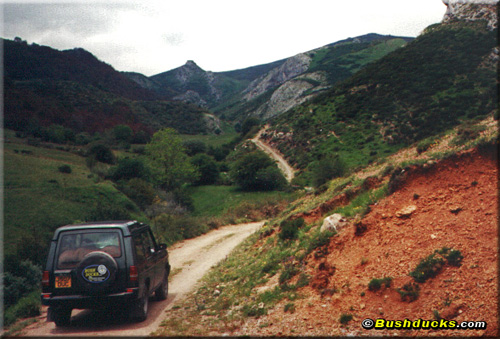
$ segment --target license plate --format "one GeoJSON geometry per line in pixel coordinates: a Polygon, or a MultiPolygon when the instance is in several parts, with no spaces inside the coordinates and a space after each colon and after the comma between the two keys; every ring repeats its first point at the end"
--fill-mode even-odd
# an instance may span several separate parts
{"type": "Polygon", "coordinates": [[[55,287],[58,288],[70,288],[71,286],[71,276],[67,275],[62,275],[60,276],[56,276],[55,283],[55,287]]]}

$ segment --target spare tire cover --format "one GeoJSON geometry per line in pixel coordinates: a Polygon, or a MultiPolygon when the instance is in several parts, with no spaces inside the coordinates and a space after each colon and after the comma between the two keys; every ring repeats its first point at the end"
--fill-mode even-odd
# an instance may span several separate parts
{"type": "Polygon", "coordinates": [[[118,268],[117,264],[114,258],[107,253],[100,251],[95,251],[84,256],[84,257],[78,265],[76,275],[82,287],[89,291],[101,291],[112,284],[115,280],[118,268]]]}

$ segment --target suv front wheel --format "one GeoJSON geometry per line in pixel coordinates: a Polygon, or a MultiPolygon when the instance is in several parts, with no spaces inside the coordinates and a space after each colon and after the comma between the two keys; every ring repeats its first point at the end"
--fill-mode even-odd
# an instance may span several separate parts
{"type": "Polygon", "coordinates": [[[166,270],[164,274],[164,277],[162,282],[155,292],[155,298],[160,301],[162,300],[166,300],[168,295],[168,278],[169,274],[167,270],[166,270]]]}

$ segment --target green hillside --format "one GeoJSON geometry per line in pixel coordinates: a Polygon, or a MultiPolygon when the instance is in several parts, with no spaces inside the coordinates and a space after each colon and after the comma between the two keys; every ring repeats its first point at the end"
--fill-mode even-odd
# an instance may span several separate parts
{"type": "Polygon", "coordinates": [[[496,31],[488,31],[483,22],[468,23],[458,22],[433,26],[411,43],[368,65],[352,77],[306,104],[273,121],[271,131],[267,135],[268,140],[281,150],[296,167],[304,169],[326,156],[340,155],[351,168],[366,165],[404,146],[445,131],[465,120],[484,116],[493,112],[498,104],[496,89],[497,83],[495,64],[488,62],[488,56],[497,43],[496,31]],[[287,133],[293,137],[291,141],[282,137],[287,133]]]}
{"type": "Polygon", "coordinates": [[[85,158],[63,150],[42,148],[25,144],[15,137],[13,132],[6,130],[6,140],[4,147],[4,245],[5,255],[14,255],[18,251],[28,250],[21,248],[29,244],[36,248],[36,257],[29,256],[35,263],[42,264],[44,260],[49,240],[55,228],[69,223],[88,220],[96,210],[98,204],[113,206],[114,210],[123,212],[124,216],[144,220],[144,216],[137,206],[123,194],[109,181],[103,181],[89,171],[86,165],[85,158]],[[59,168],[66,165],[71,168],[71,173],[63,173],[59,168]]]}

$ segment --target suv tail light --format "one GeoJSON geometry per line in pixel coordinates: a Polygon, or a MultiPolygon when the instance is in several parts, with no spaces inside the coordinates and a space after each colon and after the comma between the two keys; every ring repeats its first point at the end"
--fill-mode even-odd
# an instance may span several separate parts
{"type": "Polygon", "coordinates": [[[42,287],[49,287],[50,283],[49,275],[49,271],[43,271],[42,278],[42,287]]]}
{"type": "Polygon", "coordinates": [[[129,269],[129,280],[132,282],[137,282],[138,278],[138,271],[136,266],[130,266],[129,269]]]}

